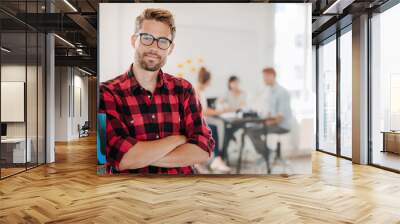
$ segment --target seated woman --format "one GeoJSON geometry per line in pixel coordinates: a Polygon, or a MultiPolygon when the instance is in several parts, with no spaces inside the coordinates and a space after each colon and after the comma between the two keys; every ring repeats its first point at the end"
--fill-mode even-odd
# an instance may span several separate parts
{"type": "MultiPolygon", "coordinates": [[[[220,154],[221,152],[220,148],[221,148],[223,140],[222,140],[224,128],[224,124],[222,120],[213,118],[225,112],[233,112],[235,109],[225,108],[222,110],[213,109],[208,107],[206,98],[204,95],[205,90],[208,88],[211,82],[211,73],[203,67],[199,70],[198,78],[198,82],[195,87],[196,93],[197,93],[202,106],[204,115],[210,128],[212,131],[213,138],[216,140],[216,145],[214,151],[214,157],[209,165],[210,168],[214,171],[224,172],[228,172],[231,170],[222,159],[220,154]]],[[[207,164],[198,164],[194,167],[201,173],[208,173],[207,164]]]]}
{"type": "Polygon", "coordinates": [[[240,82],[238,77],[236,76],[231,76],[228,81],[228,90],[225,95],[221,98],[219,99],[219,103],[225,108],[230,108],[236,110],[243,109],[246,105],[246,96],[245,92],[242,91],[240,87],[240,82]]]}

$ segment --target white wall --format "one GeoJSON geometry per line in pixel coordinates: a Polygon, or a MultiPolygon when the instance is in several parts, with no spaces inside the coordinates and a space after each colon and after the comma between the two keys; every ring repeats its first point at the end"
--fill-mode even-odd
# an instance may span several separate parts
{"type": "MultiPolygon", "coordinates": [[[[4,81],[16,81],[25,82],[26,67],[21,65],[2,65],[1,68],[1,80],[4,81]]],[[[11,123],[7,123],[7,137],[25,137],[25,122],[9,122],[11,123]]],[[[7,110],[7,108],[1,108],[1,110],[7,110]]]]}
{"type": "MultiPolygon", "coordinates": [[[[1,65],[1,81],[13,81],[22,82],[26,83],[25,77],[27,71],[29,75],[36,74],[36,67],[30,66],[25,67],[25,65],[14,65],[11,64],[7,65],[1,65]]],[[[28,126],[28,138],[32,130],[36,130],[36,119],[37,119],[36,110],[37,105],[36,102],[36,88],[27,88],[27,103],[30,108],[27,108],[27,119],[29,123],[28,126]],[[34,124],[31,122],[35,122],[34,124]]],[[[26,122],[7,122],[7,133],[8,137],[25,137],[25,130],[26,122]]],[[[36,81],[29,79],[29,85],[36,85],[36,81]]],[[[8,110],[11,108],[1,108],[1,110],[8,110]]],[[[35,132],[35,138],[36,136],[36,131],[35,132]]],[[[21,109],[24,110],[24,108],[21,109]]]]}
{"type": "Polygon", "coordinates": [[[55,141],[67,141],[79,138],[77,124],[83,125],[88,119],[88,78],[81,72],[75,68],[67,67],[56,67],[55,87],[55,127],[56,125],[55,141]],[[82,114],[79,113],[79,107],[75,106],[80,104],[82,108],[82,114]],[[80,89],[81,99],[81,103],[78,102],[79,96],[78,90],[80,89]]]}
{"type": "MultiPolygon", "coordinates": [[[[44,144],[45,146],[44,137],[44,127],[45,123],[44,116],[44,90],[43,88],[44,84],[43,79],[44,75],[41,66],[33,66],[29,65],[27,66],[19,64],[3,64],[1,67],[1,81],[18,82],[24,82],[26,86],[26,106],[22,105],[22,108],[2,107],[1,108],[2,112],[9,113],[15,113],[17,112],[12,110],[21,110],[23,111],[18,111],[24,115],[26,111],[26,120],[21,122],[7,122],[7,137],[12,138],[14,137],[19,138],[25,138],[25,134],[30,141],[32,161],[36,163],[36,157],[39,158],[39,163],[44,163],[44,144]],[[40,155],[37,157],[37,153],[40,155]]],[[[20,89],[20,94],[24,95],[24,89],[20,89]]],[[[2,95],[2,98],[9,97],[6,95],[2,95]]],[[[3,94],[8,94],[3,92],[5,89],[1,89],[3,94]]],[[[23,104],[25,103],[24,98],[22,103],[23,104]]]]}
{"type": "Polygon", "coordinates": [[[68,67],[56,67],[55,70],[55,128],[55,141],[66,141],[68,138],[67,132],[68,132],[67,128],[68,106],[68,87],[69,83],[68,78],[68,67]]]}
{"type": "Polygon", "coordinates": [[[84,77],[80,75],[84,73],[78,73],[78,75],[75,73],[80,71],[75,70],[74,81],[75,91],[73,92],[74,96],[72,96],[74,99],[74,107],[75,113],[72,113],[73,116],[71,120],[71,128],[72,126],[71,132],[72,138],[76,138],[79,137],[78,128],[77,130],[78,123],[81,127],[83,125],[85,121],[88,121],[88,80],[87,76],[84,77]],[[81,107],[81,112],[80,114],[79,107],[81,107]],[[77,93],[79,89],[81,93],[77,93]],[[80,94],[80,100],[79,98],[79,94],[80,94]],[[81,102],[79,104],[79,99],[81,102]]]}

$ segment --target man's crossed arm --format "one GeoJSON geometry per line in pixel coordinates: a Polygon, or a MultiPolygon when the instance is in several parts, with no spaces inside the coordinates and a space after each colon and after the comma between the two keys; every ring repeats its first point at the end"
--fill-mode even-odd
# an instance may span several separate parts
{"type": "Polygon", "coordinates": [[[151,165],[161,167],[180,167],[192,165],[206,161],[209,157],[209,153],[205,151],[198,146],[194,144],[187,143],[187,138],[182,135],[177,135],[173,136],[169,136],[162,139],[150,141],[139,141],[125,153],[120,162],[119,167],[120,170],[133,169],[137,169],[151,165]]]}

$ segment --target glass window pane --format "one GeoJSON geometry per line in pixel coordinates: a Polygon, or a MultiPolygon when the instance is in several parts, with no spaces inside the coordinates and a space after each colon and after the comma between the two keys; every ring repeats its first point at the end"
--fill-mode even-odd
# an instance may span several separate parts
{"type": "MultiPolygon", "coordinates": [[[[29,28],[27,28],[27,69],[26,92],[27,90],[26,99],[26,103],[27,119],[26,123],[27,127],[27,141],[28,147],[27,149],[31,151],[27,166],[29,168],[37,166],[38,162],[38,58],[38,35],[37,31],[29,28]]],[[[26,12],[31,14],[39,12],[39,6],[37,1],[33,1],[31,2],[27,2],[26,12]]],[[[30,21],[34,24],[38,22],[37,19],[39,17],[34,16],[30,21]]]]}
{"type": "Polygon", "coordinates": [[[318,78],[318,94],[319,118],[318,125],[319,129],[318,137],[319,149],[327,152],[336,153],[336,40],[334,40],[322,45],[318,49],[318,61],[319,65],[318,78]]]}
{"type": "Polygon", "coordinates": [[[340,37],[340,88],[340,104],[341,136],[341,155],[351,158],[352,156],[352,92],[352,35],[351,30],[340,37]]]}
{"type": "Polygon", "coordinates": [[[31,157],[28,163],[28,168],[32,167],[37,165],[37,156],[38,158],[37,149],[37,120],[37,103],[37,77],[38,69],[37,65],[38,61],[38,48],[37,50],[38,42],[38,37],[36,32],[27,32],[27,60],[27,79],[26,83],[27,93],[26,97],[27,109],[27,141],[29,145],[31,152],[29,156],[31,157]]]}
{"type": "Polygon", "coordinates": [[[38,164],[42,164],[45,163],[45,61],[46,57],[45,46],[45,36],[43,33],[39,33],[38,38],[38,79],[37,77],[38,85],[38,147],[38,164]]]}

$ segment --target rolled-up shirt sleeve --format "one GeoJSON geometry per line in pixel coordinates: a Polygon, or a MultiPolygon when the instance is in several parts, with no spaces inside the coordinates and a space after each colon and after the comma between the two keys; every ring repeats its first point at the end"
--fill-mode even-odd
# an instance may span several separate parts
{"type": "Polygon", "coordinates": [[[130,136],[128,128],[122,119],[120,111],[118,109],[121,102],[117,96],[110,90],[105,86],[101,85],[100,88],[100,92],[99,113],[104,113],[106,116],[106,164],[108,168],[111,166],[120,171],[119,164],[124,154],[128,152],[137,142],[137,141],[134,137],[130,136]]]}
{"type": "Polygon", "coordinates": [[[211,155],[214,149],[215,145],[215,141],[212,137],[212,133],[205,120],[203,114],[202,110],[202,106],[194,90],[191,85],[185,92],[184,97],[184,122],[186,133],[185,133],[188,139],[188,143],[194,144],[198,146],[205,151],[211,155]]]}

